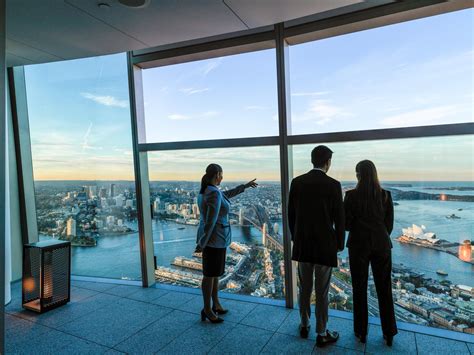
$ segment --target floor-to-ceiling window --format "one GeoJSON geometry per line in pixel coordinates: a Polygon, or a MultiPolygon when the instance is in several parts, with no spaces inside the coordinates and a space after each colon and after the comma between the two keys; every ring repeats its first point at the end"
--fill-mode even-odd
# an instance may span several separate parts
{"type": "MultiPolygon", "coordinates": [[[[370,130],[387,129],[380,136],[390,138],[394,128],[466,123],[473,121],[473,83],[472,10],[457,12],[301,44],[290,47],[291,121],[292,134],[315,134],[315,144],[297,144],[293,146],[293,164],[295,176],[310,170],[310,150],[318,144],[327,144],[334,152],[329,175],[341,181],[344,192],[356,186],[355,165],[364,158],[375,162],[383,187],[391,192],[394,200],[395,224],[392,234],[393,288],[397,320],[469,333],[474,329],[473,303],[474,277],[473,233],[474,209],[474,137],[469,135],[422,137],[430,128],[405,131],[420,138],[376,140],[370,130]],[[368,139],[362,142],[358,132],[347,134],[343,142],[326,142],[317,140],[316,134],[362,130],[368,139]]],[[[352,290],[348,259],[346,250],[339,255],[339,267],[333,274],[330,293],[332,308],[352,311],[352,290]]],[[[378,316],[377,298],[372,276],[369,281],[369,314],[378,316]]],[[[444,128],[439,126],[438,131],[442,135],[444,128]]]]}
{"type": "Polygon", "coordinates": [[[148,154],[148,163],[151,200],[153,211],[153,234],[155,255],[157,259],[156,279],[160,282],[199,288],[202,276],[202,263],[199,254],[195,254],[197,227],[200,217],[197,202],[201,178],[208,164],[216,163],[222,166],[224,172],[223,191],[256,178],[259,186],[231,199],[230,219],[232,234],[232,241],[227,258],[225,273],[221,281],[221,289],[226,292],[276,299],[284,298],[285,272],[283,257],[283,240],[281,206],[280,163],[278,146],[244,147],[227,147],[218,139],[278,136],[278,130],[275,49],[265,50],[143,70],[143,81],[146,135],[146,143],[159,143],[148,154]],[[208,149],[190,149],[189,143],[200,139],[214,144],[216,148],[208,149]],[[160,143],[172,142],[174,149],[160,150],[160,143]]]}
{"type": "Polygon", "coordinates": [[[132,148],[126,55],[120,54],[101,57],[27,66],[25,72],[37,215],[38,229],[40,239],[52,238],[71,241],[72,246],[72,273],[76,275],[125,279],[141,279],[132,148]]]}
{"type": "Polygon", "coordinates": [[[199,287],[202,276],[202,265],[200,255],[193,254],[196,244],[196,237],[200,214],[197,202],[200,186],[200,181],[208,163],[218,163],[224,170],[224,179],[221,185],[224,191],[256,178],[259,185],[256,189],[249,188],[243,193],[231,199],[230,220],[232,240],[227,258],[226,274],[221,278],[221,289],[227,292],[274,298],[284,298],[283,240],[281,230],[281,194],[278,147],[262,147],[168,151],[149,153],[150,187],[154,211],[153,234],[158,266],[156,273],[157,280],[161,282],[199,287]]]}

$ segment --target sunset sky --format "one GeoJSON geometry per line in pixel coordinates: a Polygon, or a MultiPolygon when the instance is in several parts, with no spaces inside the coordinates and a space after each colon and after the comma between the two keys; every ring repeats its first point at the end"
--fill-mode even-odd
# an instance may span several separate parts
{"type": "MultiPolygon", "coordinates": [[[[300,134],[466,122],[472,122],[473,108],[473,42],[472,9],[347,35],[291,47],[290,54],[292,134],[300,134]]],[[[110,56],[26,66],[27,93],[35,180],[133,180],[133,169],[126,61],[124,53],[110,56]]],[[[157,142],[202,139],[272,136],[278,134],[275,59],[273,50],[257,52],[159,68],[144,70],[144,86],[147,142],[157,142]]],[[[331,175],[342,180],[354,180],[354,166],[360,159],[374,159],[383,180],[473,180],[473,136],[450,137],[328,144],[335,152],[331,175]]],[[[256,177],[262,180],[279,180],[279,159],[277,147],[195,151],[155,152],[149,154],[150,180],[198,180],[209,162],[217,162],[223,164],[226,180],[241,180],[256,177]]],[[[293,147],[295,175],[308,170],[311,146],[293,147]]]]}

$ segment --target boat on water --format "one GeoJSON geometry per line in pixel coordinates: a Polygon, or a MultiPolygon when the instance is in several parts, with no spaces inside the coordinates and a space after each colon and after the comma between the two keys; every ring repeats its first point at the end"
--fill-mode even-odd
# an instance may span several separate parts
{"type": "Polygon", "coordinates": [[[445,271],[440,269],[436,271],[437,274],[443,276],[448,276],[448,273],[445,271]]]}
{"type": "Polygon", "coordinates": [[[458,216],[453,213],[454,214],[448,215],[445,217],[448,219],[460,219],[462,218],[458,216]]]}
{"type": "Polygon", "coordinates": [[[178,227],[178,230],[184,230],[186,228],[184,227],[178,227]]]}

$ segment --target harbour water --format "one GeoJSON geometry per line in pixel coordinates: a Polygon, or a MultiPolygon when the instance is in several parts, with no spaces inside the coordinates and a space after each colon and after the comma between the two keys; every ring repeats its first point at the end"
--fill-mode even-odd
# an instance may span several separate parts
{"type": "MultiPolygon", "coordinates": [[[[466,239],[473,239],[474,203],[451,201],[421,201],[401,200],[395,207],[395,223],[392,240],[401,234],[401,229],[410,226],[414,223],[418,225],[425,225],[428,232],[434,232],[439,238],[454,242],[461,242],[466,239]],[[454,213],[461,219],[450,219],[445,217],[454,213]]],[[[96,247],[73,247],[73,258],[72,263],[73,273],[77,275],[115,278],[140,279],[140,268],[138,234],[134,233],[129,235],[111,236],[101,236],[96,247]]],[[[411,245],[402,244],[394,240],[392,254],[394,263],[403,264],[423,273],[427,276],[436,279],[447,279],[456,284],[465,284],[474,287],[474,266],[446,253],[411,245]],[[441,276],[435,273],[439,269],[446,271],[449,276],[441,276]]],[[[162,222],[154,220],[153,225],[154,246],[158,264],[169,267],[175,256],[182,256],[191,257],[195,245],[196,227],[169,222],[162,222]]],[[[233,240],[244,243],[261,243],[261,232],[253,227],[243,227],[232,225],[233,240]]],[[[132,229],[137,230],[136,222],[129,222],[128,224],[132,229]]],[[[347,257],[347,249],[341,253],[341,257],[347,257]]]]}

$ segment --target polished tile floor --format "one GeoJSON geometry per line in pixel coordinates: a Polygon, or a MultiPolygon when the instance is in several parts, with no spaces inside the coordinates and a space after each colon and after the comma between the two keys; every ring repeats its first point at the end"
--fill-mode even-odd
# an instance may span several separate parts
{"type": "Polygon", "coordinates": [[[392,348],[384,346],[380,326],[370,325],[367,345],[360,344],[353,335],[351,321],[343,318],[330,317],[329,328],[340,332],[341,336],[337,344],[321,349],[315,347],[315,334],[306,341],[298,337],[298,312],[281,307],[226,299],[222,303],[231,310],[225,317],[225,322],[218,325],[200,321],[201,296],[194,294],[154,288],[144,289],[140,287],[73,280],[71,290],[71,303],[41,315],[37,315],[21,308],[21,291],[18,283],[13,286],[13,298],[6,310],[6,354],[95,354],[108,353],[148,354],[157,353],[182,354],[206,353],[217,354],[251,354],[255,353],[286,354],[324,353],[339,354],[373,353],[428,354],[474,354],[474,345],[462,342],[400,330],[392,348]]]}

